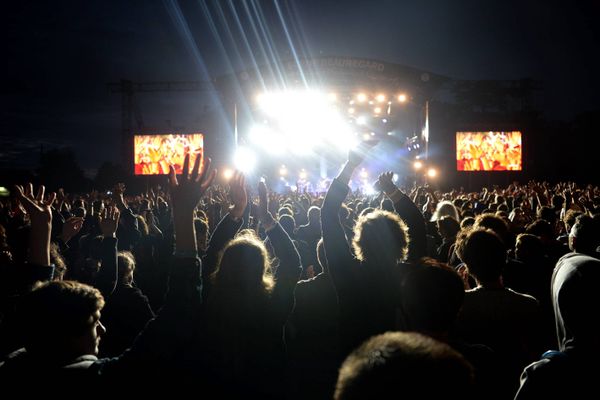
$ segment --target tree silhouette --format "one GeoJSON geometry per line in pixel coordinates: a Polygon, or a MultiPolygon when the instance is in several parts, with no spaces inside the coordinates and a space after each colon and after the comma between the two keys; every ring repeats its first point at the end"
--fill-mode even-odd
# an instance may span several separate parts
{"type": "Polygon", "coordinates": [[[50,190],[56,190],[61,187],[68,191],[82,191],[90,189],[90,182],[85,176],[76,158],[74,151],[70,148],[54,149],[40,153],[40,164],[37,172],[40,183],[44,184],[50,190]]]}

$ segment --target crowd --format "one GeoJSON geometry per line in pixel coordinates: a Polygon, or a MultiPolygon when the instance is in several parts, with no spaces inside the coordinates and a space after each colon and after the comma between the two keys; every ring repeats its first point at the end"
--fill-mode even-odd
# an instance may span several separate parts
{"type": "Polygon", "coordinates": [[[600,188],[571,182],[514,184],[473,192],[439,192],[427,186],[396,187],[392,172],[380,174],[375,186],[380,194],[369,196],[350,192],[348,183],[368,153],[354,150],[324,196],[308,193],[276,194],[263,183],[248,188],[243,174],[237,171],[226,186],[217,185],[209,160],[185,160],[181,176],[171,170],[168,186],[137,195],[127,193],[124,184],[117,184],[111,194],[46,193],[43,185],[36,192],[31,184],[14,187],[13,196],[0,202],[0,389],[67,393],[128,391],[144,395],[166,388],[174,394],[192,389],[199,396],[337,399],[395,398],[403,396],[510,399],[595,397],[599,393],[593,377],[599,341],[594,316],[600,305],[594,294],[600,272],[600,188]]]}

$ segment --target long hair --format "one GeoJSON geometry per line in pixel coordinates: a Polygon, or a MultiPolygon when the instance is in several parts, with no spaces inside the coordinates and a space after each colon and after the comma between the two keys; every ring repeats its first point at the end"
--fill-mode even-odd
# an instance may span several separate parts
{"type": "Polygon", "coordinates": [[[264,244],[253,230],[243,230],[233,239],[226,245],[221,254],[215,271],[212,276],[214,287],[218,292],[233,291],[237,294],[269,294],[275,284],[271,270],[271,261],[267,250],[264,244]]]}

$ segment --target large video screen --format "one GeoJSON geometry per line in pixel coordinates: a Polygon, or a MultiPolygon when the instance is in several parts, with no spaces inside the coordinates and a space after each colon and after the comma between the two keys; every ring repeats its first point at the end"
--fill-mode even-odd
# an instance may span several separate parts
{"type": "Polygon", "coordinates": [[[520,131],[501,132],[497,131],[490,131],[486,132],[456,132],[457,171],[518,171],[522,170],[522,136],[520,131]]]}
{"type": "Polygon", "coordinates": [[[203,134],[197,133],[191,134],[180,134],[134,135],[134,165],[135,175],[150,175],[169,174],[169,165],[173,165],[177,174],[182,174],[184,158],[186,154],[191,153],[190,164],[191,166],[197,156],[202,156],[203,150],[203,134]]]}

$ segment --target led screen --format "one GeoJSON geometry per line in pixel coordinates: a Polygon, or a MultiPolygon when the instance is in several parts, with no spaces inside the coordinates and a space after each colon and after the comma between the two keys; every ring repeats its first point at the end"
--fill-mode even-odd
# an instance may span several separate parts
{"type": "Polygon", "coordinates": [[[522,136],[520,131],[503,132],[493,131],[486,132],[457,132],[456,137],[456,149],[457,171],[518,171],[522,170],[522,136]]]}
{"type": "MultiPolygon", "coordinates": [[[[192,134],[177,134],[155,135],[134,135],[134,161],[135,175],[149,175],[168,174],[170,165],[173,165],[178,175],[182,173],[184,158],[187,153],[197,154],[201,156],[203,151],[203,135],[199,133],[192,134]]],[[[192,156],[189,164],[192,165],[196,157],[192,156]]]]}

